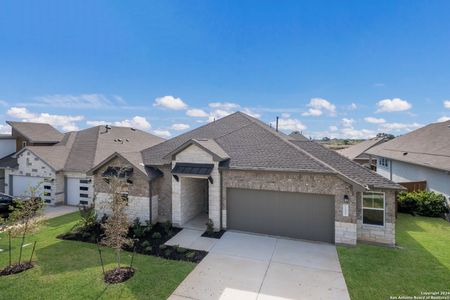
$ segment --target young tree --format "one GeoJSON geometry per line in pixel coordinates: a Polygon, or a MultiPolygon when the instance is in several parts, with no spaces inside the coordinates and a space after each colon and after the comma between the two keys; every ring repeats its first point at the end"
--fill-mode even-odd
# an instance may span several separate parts
{"type": "Polygon", "coordinates": [[[21,237],[19,252],[18,262],[16,265],[17,269],[21,269],[23,249],[27,235],[38,230],[44,221],[42,217],[41,218],[43,207],[43,202],[39,195],[39,185],[35,187],[30,187],[29,192],[30,196],[25,199],[15,199],[12,211],[7,219],[3,221],[2,231],[7,232],[9,239],[9,250],[10,256],[9,263],[9,267],[12,267],[11,250],[11,238],[21,237]]]}
{"type": "Polygon", "coordinates": [[[126,210],[128,200],[127,199],[126,194],[129,178],[123,175],[127,173],[120,169],[116,174],[109,176],[104,179],[108,182],[109,192],[109,199],[104,204],[109,212],[108,218],[103,225],[104,232],[104,236],[102,240],[102,244],[108,247],[115,248],[117,260],[117,269],[111,271],[119,276],[123,272],[130,272],[129,268],[121,268],[121,252],[123,247],[127,245],[131,245],[132,241],[131,239],[127,237],[130,224],[125,210],[126,210]]]}

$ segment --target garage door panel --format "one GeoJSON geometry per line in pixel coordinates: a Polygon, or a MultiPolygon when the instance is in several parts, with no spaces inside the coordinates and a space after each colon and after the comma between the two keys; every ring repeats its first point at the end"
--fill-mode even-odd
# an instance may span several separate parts
{"type": "Polygon", "coordinates": [[[303,239],[322,241],[329,242],[334,242],[334,196],[310,194],[242,189],[233,189],[227,190],[227,220],[228,228],[238,230],[303,239]]]}

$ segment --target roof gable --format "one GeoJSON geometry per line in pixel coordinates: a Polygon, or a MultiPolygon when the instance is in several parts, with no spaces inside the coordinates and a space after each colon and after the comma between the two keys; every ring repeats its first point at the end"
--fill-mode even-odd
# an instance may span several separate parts
{"type": "Polygon", "coordinates": [[[33,143],[57,143],[61,141],[64,135],[52,126],[50,124],[42,123],[18,122],[10,121],[5,122],[8,124],[16,131],[22,136],[28,140],[33,143]]]}

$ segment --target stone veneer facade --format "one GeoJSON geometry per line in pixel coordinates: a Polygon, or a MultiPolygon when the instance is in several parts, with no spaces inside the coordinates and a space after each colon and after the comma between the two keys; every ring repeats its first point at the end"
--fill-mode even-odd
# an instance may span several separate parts
{"type": "MultiPolygon", "coordinates": [[[[182,190],[187,188],[189,184],[194,182],[189,176],[175,180],[171,173],[171,168],[178,162],[203,163],[214,163],[214,168],[212,174],[213,184],[209,183],[209,218],[213,220],[216,230],[227,227],[227,188],[236,188],[307,193],[334,195],[335,199],[335,244],[355,245],[359,241],[365,241],[391,245],[395,245],[395,191],[389,190],[377,190],[385,193],[385,226],[362,225],[362,192],[355,190],[351,184],[333,174],[308,173],[277,171],[259,171],[224,169],[219,170],[217,161],[208,153],[195,145],[191,145],[176,155],[171,165],[160,166],[159,169],[164,172],[164,176],[156,179],[151,183],[151,190],[157,207],[151,211],[158,211],[158,221],[170,220],[176,225],[181,226],[188,220],[182,216],[182,190]],[[344,195],[349,197],[348,203],[349,207],[348,216],[343,216],[344,195]]],[[[149,184],[144,178],[136,180],[130,188],[130,219],[137,217],[141,218],[146,216],[139,213],[148,211],[149,184]]],[[[106,165],[97,172],[95,179],[96,191],[104,192],[103,179],[96,178],[106,169],[106,165]]],[[[113,161],[107,164],[112,166],[124,166],[124,161],[113,161]]]]}
{"type": "MultiPolygon", "coordinates": [[[[150,202],[150,185],[145,175],[136,170],[135,169],[132,179],[133,183],[128,185],[127,189],[128,195],[128,204],[127,211],[129,215],[130,222],[138,217],[142,223],[143,222],[149,219],[150,209],[149,210],[150,202]]],[[[94,175],[94,185],[96,201],[96,211],[100,218],[104,214],[110,214],[107,201],[110,202],[109,187],[101,175],[109,166],[118,167],[132,167],[127,161],[119,157],[116,157],[96,171],[94,175]]],[[[158,195],[152,195],[152,222],[155,223],[158,219],[158,195]]]]}

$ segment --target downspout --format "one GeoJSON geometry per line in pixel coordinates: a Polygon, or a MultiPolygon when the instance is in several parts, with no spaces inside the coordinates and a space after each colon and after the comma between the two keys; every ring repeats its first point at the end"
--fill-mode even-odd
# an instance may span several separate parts
{"type": "Polygon", "coordinates": [[[392,165],[393,161],[391,160],[389,160],[390,174],[390,179],[392,182],[392,165]]]}
{"type": "Polygon", "coordinates": [[[219,170],[220,182],[220,211],[219,209],[220,219],[219,230],[223,229],[223,212],[222,214],[223,208],[222,209],[223,201],[223,172],[220,168],[219,170]]]}
{"type": "Polygon", "coordinates": [[[153,224],[152,215],[152,185],[153,187],[152,182],[152,180],[150,180],[149,183],[149,220],[150,224],[153,224]]]}

